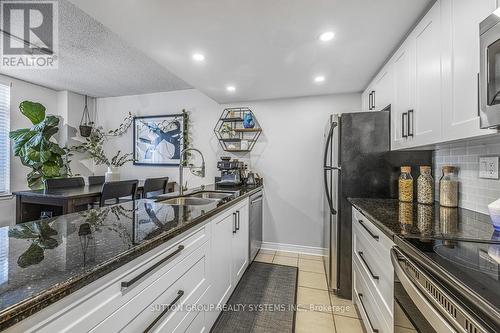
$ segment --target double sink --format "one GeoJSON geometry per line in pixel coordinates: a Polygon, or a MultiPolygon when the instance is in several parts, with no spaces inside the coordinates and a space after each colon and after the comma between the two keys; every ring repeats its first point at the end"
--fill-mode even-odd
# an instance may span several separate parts
{"type": "Polygon", "coordinates": [[[160,202],[171,205],[186,206],[200,206],[212,204],[231,197],[235,195],[236,192],[222,191],[201,191],[197,192],[178,197],[162,200],[160,202]]]}

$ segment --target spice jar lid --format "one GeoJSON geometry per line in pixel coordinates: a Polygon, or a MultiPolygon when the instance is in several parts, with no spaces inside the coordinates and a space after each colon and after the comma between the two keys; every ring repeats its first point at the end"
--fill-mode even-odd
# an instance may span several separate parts
{"type": "Polygon", "coordinates": [[[431,171],[431,167],[429,166],[420,166],[420,172],[422,173],[426,172],[430,172],[431,171]]]}
{"type": "Polygon", "coordinates": [[[451,173],[455,172],[455,169],[457,169],[453,166],[443,166],[442,169],[443,172],[451,173]]]}
{"type": "Polygon", "coordinates": [[[411,173],[411,166],[401,166],[401,172],[406,173],[411,173]]]}

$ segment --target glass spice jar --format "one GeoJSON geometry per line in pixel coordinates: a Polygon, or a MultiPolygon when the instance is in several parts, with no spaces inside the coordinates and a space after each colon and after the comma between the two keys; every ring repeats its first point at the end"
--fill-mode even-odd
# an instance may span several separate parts
{"type": "Polygon", "coordinates": [[[418,203],[425,204],[432,204],[434,200],[433,189],[434,185],[434,181],[431,174],[431,166],[420,166],[420,175],[417,180],[417,199],[418,203]]]}
{"type": "Polygon", "coordinates": [[[452,166],[444,166],[442,169],[443,174],[440,180],[440,205],[446,207],[458,207],[458,179],[455,173],[456,168],[452,166]]]}
{"type": "Polygon", "coordinates": [[[402,166],[401,169],[401,173],[398,181],[399,193],[399,200],[403,202],[413,202],[413,179],[411,175],[411,167],[409,166],[402,166]]]}

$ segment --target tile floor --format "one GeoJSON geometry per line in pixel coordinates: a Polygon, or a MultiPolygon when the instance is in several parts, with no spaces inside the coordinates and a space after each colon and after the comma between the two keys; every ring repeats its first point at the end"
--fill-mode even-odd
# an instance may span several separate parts
{"type": "Polygon", "coordinates": [[[299,271],[297,291],[297,302],[299,309],[296,314],[296,333],[363,333],[362,323],[359,319],[357,311],[355,307],[351,301],[338,298],[327,291],[326,277],[322,260],[322,257],[288,252],[265,250],[261,250],[255,259],[257,261],[298,267],[299,271]]]}

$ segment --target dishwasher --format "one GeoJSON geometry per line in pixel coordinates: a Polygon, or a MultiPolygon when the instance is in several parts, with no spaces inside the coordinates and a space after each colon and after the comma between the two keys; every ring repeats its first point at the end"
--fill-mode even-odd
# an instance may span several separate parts
{"type": "Polygon", "coordinates": [[[250,196],[249,221],[249,262],[253,261],[258,252],[261,247],[263,235],[263,192],[262,190],[250,196]]]}

